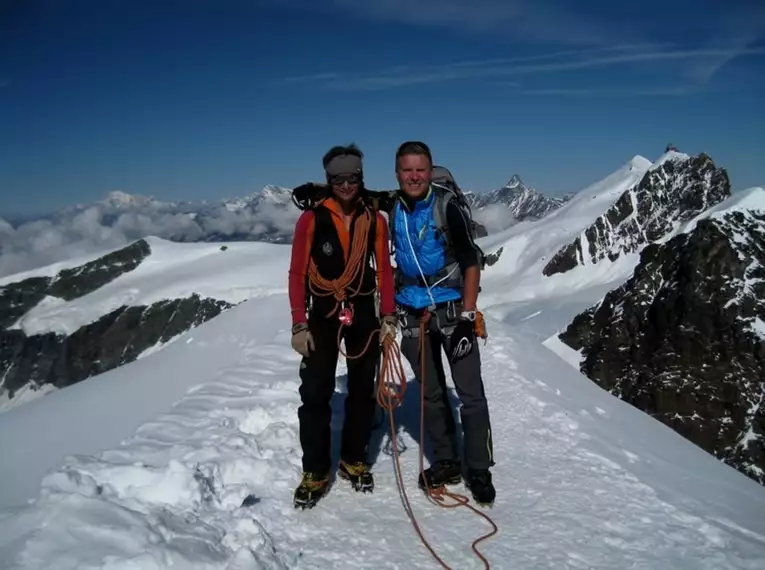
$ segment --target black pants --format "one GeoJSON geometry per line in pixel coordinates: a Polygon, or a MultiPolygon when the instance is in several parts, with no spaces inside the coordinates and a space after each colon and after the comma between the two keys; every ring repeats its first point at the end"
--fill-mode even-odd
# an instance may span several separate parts
{"type": "MultiPolygon", "coordinates": [[[[337,338],[340,324],[336,314],[329,318],[323,317],[327,312],[323,307],[309,314],[308,324],[315,343],[315,349],[308,358],[302,358],[299,372],[301,380],[300,394],[302,403],[298,410],[304,470],[323,474],[329,472],[331,459],[331,421],[332,417],[331,400],[336,386],[336,370],[339,353],[337,338]]],[[[374,418],[375,404],[374,387],[380,349],[376,332],[367,350],[362,357],[347,359],[348,374],[344,424],[341,439],[341,459],[348,462],[365,461],[374,418]]],[[[344,349],[350,358],[362,352],[372,332],[380,326],[375,312],[374,297],[368,296],[353,301],[355,313],[353,323],[343,328],[344,349]]]]}
{"type": "MultiPolygon", "coordinates": [[[[442,349],[449,350],[449,336],[456,325],[460,307],[453,303],[438,307],[428,324],[425,335],[423,354],[420,353],[419,319],[422,313],[402,307],[402,331],[401,350],[413,370],[418,381],[422,384],[421,369],[424,358],[425,374],[423,393],[424,397],[425,428],[432,445],[436,461],[458,459],[456,427],[446,388],[446,378],[442,360],[442,349]]],[[[474,342],[472,350],[468,355],[450,366],[453,381],[461,403],[460,414],[463,431],[463,442],[465,462],[468,469],[483,470],[494,465],[492,434],[488,407],[482,378],[480,353],[478,343],[474,342]]]]}

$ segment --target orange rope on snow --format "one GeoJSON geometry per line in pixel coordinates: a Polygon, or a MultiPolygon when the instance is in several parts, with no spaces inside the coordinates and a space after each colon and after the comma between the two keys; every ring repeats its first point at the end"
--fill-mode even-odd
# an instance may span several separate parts
{"type": "MultiPolygon", "coordinates": [[[[404,486],[400,463],[396,437],[396,430],[393,414],[394,409],[402,404],[406,390],[406,377],[398,345],[393,339],[386,338],[383,344],[383,353],[381,370],[378,384],[377,401],[382,408],[388,412],[390,432],[393,450],[395,472],[405,509],[421,541],[443,568],[451,570],[426,539],[415,517],[404,486]]],[[[477,547],[479,543],[497,534],[499,529],[490,517],[471,505],[468,497],[448,491],[444,486],[434,489],[426,488],[426,495],[431,502],[443,508],[466,507],[486,520],[492,527],[491,531],[473,541],[471,547],[478,558],[482,560],[486,569],[490,569],[490,564],[477,547]],[[456,502],[450,504],[445,501],[446,496],[456,502]]],[[[421,375],[422,379],[420,405],[420,451],[419,455],[420,473],[425,480],[424,470],[424,411],[425,359],[421,359],[421,375]]],[[[420,323],[420,354],[423,354],[426,328],[430,314],[427,313],[420,323]]]]}

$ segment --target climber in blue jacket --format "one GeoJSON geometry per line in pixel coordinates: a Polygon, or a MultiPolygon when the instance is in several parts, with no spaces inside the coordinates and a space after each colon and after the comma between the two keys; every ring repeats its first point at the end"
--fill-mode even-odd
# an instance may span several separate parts
{"type": "Polygon", "coordinates": [[[456,426],[446,390],[446,379],[441,357],[442,349],[446,350],[454,383],[461,402],[460,414],[463,431],[465,469],[464,481],[478,503],[491,505],[496,497],[489,468],[494,465],[492,436],[488,406],[484,390],[476,329],[483,326],[477,306],[482,258],[482,252],[474,242],[470,216],[451,189],[432,182],[433,161],[430,150],[423,142],[410,141],[402,144],[396,154],[396,174],[399,185],[397,200],[390,212],[390,227],[396,262],[396,301],[402,333],[401,351],[415,372],[418,382],[423,383],[421,367],[424,363],[425,426],[434,450],[435,461],[418,479],[422,489],[458,483],[463,479],[463,468],[457,451],[456,426]],[[425,320],[425,336],[421,355],[420,320],[425,320]]]}

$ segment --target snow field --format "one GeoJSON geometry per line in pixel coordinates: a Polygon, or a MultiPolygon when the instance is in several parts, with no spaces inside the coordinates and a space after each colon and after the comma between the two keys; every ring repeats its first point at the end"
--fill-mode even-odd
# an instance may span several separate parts
{"type": "MultiPolygon", "coordinates": [[[[285,568],[437,568],[436,563],[420,542],[405,514],[396,485],[386,421],[372,438],[377,488],[373,495],[356,494],[344,481],[336,481],[329,495],[312,511],[294,511],[290,500],[301,471],[296,408],[299,404],[296,355],[288,349],[288,329],[283,325],[270,343],[241,340],[241,358],[189,392],[170,411],[142,424],[124,444],[97,454],[71,457],[44,478],[41,499],[0,522],[0,560],[9,560],[9,568],[90,569],[155,569],[174,566],[192,569],[285,568]],[[254,496],[252,507],[240,507],[247,496],[254,496]]],[[[483,365],[494,430],[498,500],[488,514],[499,525],[499,534],[478,546],[495,568],[761,568],[765,561],[765,523],[746,518],[765,506],[765,495],[756,485],[676,437],[666,429],[593,386],[546,349],[513,334],[503,325],[491,320],[483,365]],[[728,493],[723,505],[709,504],[710,490],[728,493]],[[624,424],[640,425],[633,435],[624,424]]],[[[442,509],[431,505],[416,488],[419,461],[419,390],[411,384],[403,408],[396,411],[401,459],[407,492],[425,536],[452,568],[482,568],[469,544],[491,528],[468,509],[442,509]]],[[[339,366],[339,391],[333,400],[335,434],[341,426],[344,365],[339,366]]],[[[239,319],[251,320],[258,302],[234,308],[239,319]]]]}

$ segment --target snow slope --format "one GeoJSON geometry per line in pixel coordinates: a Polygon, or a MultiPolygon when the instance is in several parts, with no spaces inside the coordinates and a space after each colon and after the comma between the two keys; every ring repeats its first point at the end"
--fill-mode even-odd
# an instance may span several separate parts
{"type": "Polygon", "coordinates": [[[735,212],[743,212],[756,211],[760,213],[765,213],[765,187],[751,187],[734,194],[728,199],[714,206],[703,212],[691,220],[686,224],[679,226],[675,232],[664,237],[659,243],[663,243],[668,241],[680,233],[689,233],[694,230],[699,221],[706,219],[713,219],[722,220],[728,215],[735,212]]]}
{"type": "MultiPolygon", "coordinates": [[[[71,301],[52,297],[48,297],[18,320],[11,328],[20,328],[28,335],[53,332],[67,335],[123,305],[150,305],[163,299],[188,297],[194,293],[235,304],[247,299],[286,291],[286,274],[283,270],[283,260],[274,256],[269,244],[258,242],[231,242],[226,244],[227,249],[222,252],[220,244],[202,243],[175,243],[155,237],[145,238],[151,248],[151,254],[132,271],[122,274],[111,282],[88,294],[71,301]]],[[[35,271],[25,272],[25,278],[39,275],[35,271]]],[[[46,275],[50,269],[41,267],[40,275],[46,275]]]]}
{"type": "MultiPolygon", "coordinates": [[[[340,481],[316,509],[304,512],[291,508],[291,493],[299,478],[300,456],[297,427],[299,357],[289,349],[289,312],[286,294],[273,292],[267,298],[249,300],[180,337],[175,343],[138,361],[51,394],[0,416],[0,566],[10,569],[114,569],[375,568],[438,568],[416,535],[400,503],[385,423],[375,433],[371,450],[378,487],[373,495],[356,494],[340,481]]],[[[498,499],[489,513],[500,533],[478,546],[494,568],[553,569],[759,569],[765,567],[765,489],[714,458],[650,417],[601,390],[541,343],[631,270],[622,260],[542,279],[544,259],[589,223],[651,166],[645,159],[635,159],[608,179],[583,191],[550,217],[483,240],[487,252],[504,243],[501,260],[484,273],[481,305],[487,315],[488,343],[482,347],[485,379],[493,425],[498,499]]],[[[406,489],[423,533],[452,568],[482,568],[469,543],[492,529],[468,509],[441,509],[430,504],[415,488],[419,462],[419,390],[411,383],[404,406],[395,412],[406,489]]],[[[245,244],[260,248],[270,272],[253,274],[253,287],[287,277],[288,246],[245,244]]],[[[334,405],[336,433],[341,423],[345,366],[341,358],[334,405]]]]}
{"type": "Polygon", "coordinates": [[[652,164],[649,160],[640,156],[636,156],[612,174],[577,193],[558,209],[539,221],[519,223],[507,230],[481,240],[481,247],[486,251],[492,251],[503,245],[504,250],[498,262],[482,275],[482,289],[480,302],[488,314],[509,323],[519,323],[533,314],[537,325],[542,321],[548,321],[548,325],[540,329],[541,338],[547,338],[562,326],[561,319],[568,318],[554,311],[564,310],[569,319],[627,278],[638,260],[637,254],[623,256],[613,263],[602,263],[595,266],[580,266],[566,273],[543,277],[542,270],[552,256],[563,246],[570,242],[615,202],[628,189],[639,182],[652,164]]]}
{"type": "MultiPolygon", "coordinates": [[[[374,496],[357,495],[340,482],[317,510],[301,513],[291,508],[291,491],[299,477],[297,356],[288,349],[288,313],[284,296],[243,304],[197,329],[191,342],[180,343],[143,360],[29,404],[57,405],[50,410],[77,409],[82,432],[106,426],[116,435],[130,430],[127,411],[120,426],[105,420],[119,408],[144,417],[131,438],[97,453],[95,440],[46,475],[41,496],[33,504],[8,510],[0,520],[0,558],[7,568],[221,568],[436,568],[409,524],[398,496],[384,425],[375,435],[377,486],[374,496]],[[141,397],[167,391],[163,383],[197,385],[170,409],[168,393],[159,395],[167,404],[145,414],[141,397]],[[217,364],[206,369],[205,380],[189,359],[201,347],[219,338],[224,319],[229,335],[205,356],[217,364]],[[256,497],[252,507],[239,508],[247,495],[256,497]]],[[[499,499],[489,514],[499,526],[499,535],[480,546],[494,568],[761,568],[765,561],[765,491],[632,407],[611,397],[554,357],[534,340],[500,323],[489,321],[490,340],[484,351],[486,384],[494,425],[499,499]]],[[[446,511],[430,505],[415,489],[418,461],[417,389],[412,385],[404,408],[396,414],[407,488],[421,526],[439,552],[453,568],[480,568],[469,547],[471,541],[491,529],[468,510],[446,511]]],[[[20,428],[10,412],[0,419],[1,433],[20,428]]],[[[17,458],[4,456],[13,447],[3,441],[4,458],[18,468],[17,458]]],[[[40,445],[57,445],[49,429],[40,445]]],[[[342,399],[338,394],[332,406],[340,415],[342,399]]],[[[5,488],[15,485],[4,475],[5,488]]]]}

